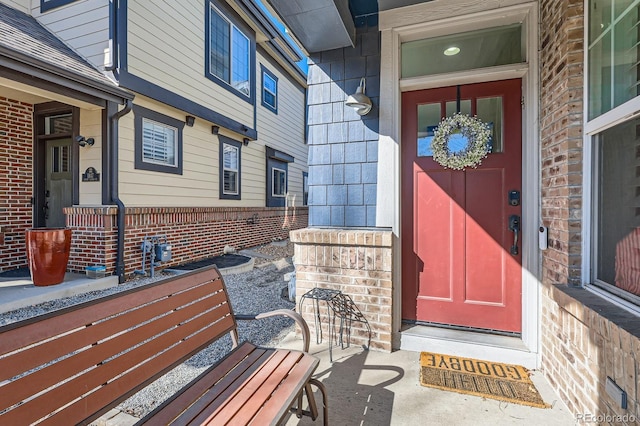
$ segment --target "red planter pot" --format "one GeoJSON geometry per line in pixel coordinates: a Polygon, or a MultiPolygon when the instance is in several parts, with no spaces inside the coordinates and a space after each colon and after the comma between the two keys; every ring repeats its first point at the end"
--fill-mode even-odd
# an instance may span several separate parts
{"type": "Polygon", "coordinates": [[[63,282],[66,270],[70,252],[72,230],[67,228],[34,228],[26,231],[26,246],[28,263],[33,283],[37,286],[45,286],[57,284],[63,282]]]}

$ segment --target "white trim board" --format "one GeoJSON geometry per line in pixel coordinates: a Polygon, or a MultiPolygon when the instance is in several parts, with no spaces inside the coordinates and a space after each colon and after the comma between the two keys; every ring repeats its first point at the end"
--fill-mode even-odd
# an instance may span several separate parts
{"type": "MultiPolygon", "coordinates": [[[[433,348],[435,338],[409,338],[401,331],[401,257],[399,241],[402,235],[400,190],[401,92],[508,78],[522,78],[524,102],[523,117],[523,213],[522,340],[523,348],[519,348],[512,354],[527,358],[530,368],[540,364],[539,349],[541,298],[540,273],[540,252],[538,246],[538,229],[540,222],[540,192],[539,99],[538,40],[538,2],[508,1],[435,0],[436,1],[380,12],[381,50],[380,130],[378,158],[388,161],[378,166],[378,186],[377,227],[391,227],[397,243],[394,248],[393,342],[402,349],[419,350],[419,346],[433,348]],[[527,63],[444,75],[401,79],[400,74],[400,46],[402,41],[466,32],[472,29],[487,28],[521,21],[526,37],[526,53],[527,63]]],[[[471,349],[475,344],[458,341],[461,356],[467,350],[472,357],[471,349]]],[[[508,352],[514,350],[505,347],[496,349],[508,352]]]]}

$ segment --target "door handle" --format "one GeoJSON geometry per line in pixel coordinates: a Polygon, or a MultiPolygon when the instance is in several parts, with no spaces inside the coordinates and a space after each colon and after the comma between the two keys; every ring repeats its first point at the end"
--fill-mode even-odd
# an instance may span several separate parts
{"type": "Polygon", "coordinates": [[[520,227],[521,229],[520,220],[520,216],[516,215],[511,215],[509,218],[509,230],[514,232],[514,241],[509,252],[513,255],[518,255],[519,253],[518,245],[519,239],[520,227]]]}
{"type": "Polygon", "coordinates": [[[48,201],[45,201],[42,208],[43,208],[44,215],[45,219],[48,219],[49,217],[48,213],[49,211],[49,206],[48,201]]]}

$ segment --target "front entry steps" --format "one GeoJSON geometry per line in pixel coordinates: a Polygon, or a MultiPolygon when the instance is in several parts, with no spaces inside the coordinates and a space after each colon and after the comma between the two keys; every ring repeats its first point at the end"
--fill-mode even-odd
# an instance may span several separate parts
{"type": "Polygon", "coordinates": [[[427,351],[453,354],[464,357],[485,359],[489,361],[518,364],[530,369],[538,369],[538,354],[530,350],[520,338],[441,328],[407,324],[402,327],[400,335],[399,349],[417,352],[427,351]]]}

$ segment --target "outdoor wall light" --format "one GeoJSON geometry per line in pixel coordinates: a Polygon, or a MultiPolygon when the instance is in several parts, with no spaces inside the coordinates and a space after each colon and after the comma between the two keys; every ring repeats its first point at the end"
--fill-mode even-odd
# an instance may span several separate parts
{"type": "Polygon", "coordinates": [[[243,138],[243,145],[247,146],[249,143],[249,138],[243,138]]]}
{"type": "Polygon", "coordinates": [[[459,47],[455,46],[451,46],[444,50],[444,55],[449,56],[453,56],[458,54],[461,50],[459,47]]]}
{"type": "Polygon", "coordinates": [[[365,95],[365,78],[363,77],[360,82],[355,94],[348,96],[345,105],[352,108],[361,116],[363,116],[369,113],[372,107],[372,103],[369,97],[365,95]]]}
{"type": "Polygon", "coordinates": [[[212,134],[217,135],[219,134],[220,127],[215,125],[213,126],[212,127],[212,134]]]}
{"type": "Polygon", "coordinates": [[[195,121],[195,117],[193,116],[188,115],[187,117],[186,115],[186,119],[185,121],[187,126],[192,127],[194,126],[195,121]]]}
{"type": "Polygon", "coordinates": [[[89,146],[93,146],[95,142],[94,138],[86,138],[83,136],[80,135],[75,138],[75,139],[79,146],[82,147],[89,146]]]}

